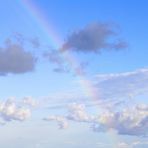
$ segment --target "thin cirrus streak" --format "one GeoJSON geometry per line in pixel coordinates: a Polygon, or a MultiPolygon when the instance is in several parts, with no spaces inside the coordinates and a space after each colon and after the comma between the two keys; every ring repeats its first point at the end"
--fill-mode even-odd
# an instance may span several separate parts
{"type": "MultiPolygon", "coordinates": [[[[35,4],[35,3],[28,0],[23,0],[22,3],[23,7],[25,7],[25,8],[32,16],[36,20],[38,24],[48,37],[51,42],[54,46],[56,48],[61,47],[61,46],[63,42],[59,35],[46,17],[46,16],[43,12],[40,7],[35,4]]],[[[98,109],[99,111],[102,107],[103,110],[103,104],[102,106],[99,102],[99,94],[100,93],[96,92],[95,88],[94,88],[92,83],[86,77],[82,69],[78,68],[77,68],[79,64],[75,57],[72,55],[67,51],[65,51],[61,50],[61,55],[60,55],[63,60],[69,65],[71,69],[79,79],[80,80],[80,84],[85,93],[86,96],[90,98],[99,106],[98,109]],[[99,104],[101,105],[98,105],[99,104]]],[[[113,147],[118,147],[117,144],[119,140],[116,134],[111,131],[109,131],[109,135],[108,137],[112,139],[113,143],[113,147]]]]}

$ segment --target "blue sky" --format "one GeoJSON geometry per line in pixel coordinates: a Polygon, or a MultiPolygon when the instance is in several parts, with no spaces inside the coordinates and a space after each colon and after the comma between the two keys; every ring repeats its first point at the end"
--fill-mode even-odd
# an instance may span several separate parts
{"type": "Polygon", "coordinates": [[[0,137],[0,143],[3,148],[21,147],[28,148],[37,147],[70,148],[109,148],[145,148],[148,146],[147,139],[148,134],[147,130],[148,126],[148,59],[147,61],[148,49],[147,39],[148,37],[148,22],[146,15],[148,12],[148,2],[145,0],[130,1],[126,0],[90,0],[86,1],[82,0],[61,1],[57,0],[26,0],[18,1],[4,0],[0,6],[0,32],[0,87],[1,91],[0,100],[0,126],[1,132],[0,137]],[[61,41],[59,42],[52,37],[55,35],[61,41]],[[72,59],[75,60],[74,64],[71,63],[72,59]],[[72,57],[68,59],[65,56],[72,57]]]}

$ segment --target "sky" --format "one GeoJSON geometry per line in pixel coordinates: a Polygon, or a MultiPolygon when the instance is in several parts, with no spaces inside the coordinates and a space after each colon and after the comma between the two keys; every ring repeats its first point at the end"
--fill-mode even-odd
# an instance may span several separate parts
{"type": "Polygon", "coordinates": [[[73,0],[69,1],[65,0],[6,0],[1,2],[0,9],[0,87],[1,91],[0,96],[0,145],[4,148],[50,148],[116,148],[144,148],[148,147],[148,82],[148,62],[147,58],[148,52],[148,46],[147,42],[148,34],[148,20],[146,16],[148,13],[148,4],[147,0],[82,0],[73,0]]]}

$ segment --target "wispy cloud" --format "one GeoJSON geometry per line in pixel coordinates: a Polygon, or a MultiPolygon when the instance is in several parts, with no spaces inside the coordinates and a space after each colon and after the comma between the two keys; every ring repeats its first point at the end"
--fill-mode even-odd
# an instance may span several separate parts
{"type": "Polygon", "coordinates": [[[53,116],[49,116],[43,119],[43,120],[48,121],[56,121],[58,123],[59,129],[66,129],[68,127],[68,123],[66,118],[65,117],[52,115],[53,116]]]}
{"type": "Polygon", "coordinates": [[[33,48],[38,49],[40,46],[41,48],[41,42],[40,44],[39,38],[35,37],[34,38],[28,39],[31,44],[32,44],[33,48]]]}
{"type": "Polygon", "coordinates": [[[63,56],[62,55],[61,51],[60,50],[56,50],[50,49],[48,52],[44,53],[44,57],[50,61],[48,62],[51,62],[55,66],[53,70],[55,72],[61,73],[65,73],[69,72],[69,68],[66,62],[65,61],[63,56]]]}
{"type": "Polygon", "coordinates": [[[82,83],[80,85],[80,80],[75,81],[74,88],[73,90],[67,90],[64,92],[58,92],[54,94],[50,94],[50,95],[45,97],[44,99],[46,103],[45,104],[46,108],[56,108],[54,109],[64,108],[69,104],[75,102],[78,104],[83,104],[88,107],[99,105],[98,106],[103,107],[103,109],[114,110],[116,110],[116,108],[120,108],[120,106],[124,107],[128,104],[126,103],[131,103],[131,100],[137,98],[135,99],[140,101],[139,97],[143,95],[147,95],[148,89],[148,69],[146,68],[142,68],[144,69],[140,69],[133,71],[129,72],[117,73],[102,74],[98,74],[91,79],[90,78],[90,83],[92,83],[92,87],[87,89],[93,89],[95,90],[96,102],[92,100],[90,96],[85,93],[85,89],[84,87],[84,91],[79,89],[79,84],[81,87],[82,83]]]}
{"type": "Polygon", "coordinates": [[[94,81],[95,85],[94,87],[96,88],[103,99],[108,99],[112,98],[116,99],[125,98],[130,98],[139,95],[143,94],[147,94],[148,90],[148,69],[146,68],[142,68],[144,69],[139,69],[135,71],[131,72],[118,73],[106,74],[98,74],[95,79],[94,81]]]}
{"type": "Polygon", "coordinates": [[[24,97],[21,101],[23,105],[26,105],[30,107],[37,107],[39,104],[40,103],[36,100],[32,98],[34,97],[29,96],[25,96],[27,97],[24,97]]]}

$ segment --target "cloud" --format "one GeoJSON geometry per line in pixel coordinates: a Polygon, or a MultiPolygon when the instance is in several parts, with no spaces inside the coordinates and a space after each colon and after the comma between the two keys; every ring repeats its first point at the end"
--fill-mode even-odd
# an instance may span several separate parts
{"type": "MultiPolygon", "coordinates": [[[[130,143],[128,142],[129,143],[122,141],[118,142],[117,141],[116,146],[119,148],[146,148],[148,144],[148,142],[146,141],[130,141],[130,143]]],[[[97,146],[100,148],[101,148],[113,147],[113,144],[101,142],[97,143],[97,146]]]]}
{"type": "Polygon", "coordinates": [[[86,112],[85,107],[85,105],[84,104],[80,104],[74,103],[70,105],[69,106],[69,111],[68,109],[69,115],[68,113],[67,119],[75,121],[84,122],[88,122],[93,119],[93,117],[88,115],[86,112]]]}
{"type": "Polygon", "coordinates": [[[30,39],[29,40],[31,44],[32,44],[33,48],[37,49],[38,48],[42,45],[41,44],[39,40],[39,38],[35,37],[30,39]]]}
{"type": "Polygon", "coordinates": [[[130,148],[130,145],[124,142],[121,142],[117,144],[118,148],[130,148]]]}
{"type": "Polygon", "coordinates": [[[148,126],[148,105],[144,104],[139,104],[135,105],[125,108],[121,108],[116,111],[107,110],[107,108],[105,111],[101,111],[98,116],[94,116],[87,113],[85,109],[85,105],[81,104],[73,103],[68,108],[68,115],[62,116],[53,115],[46,118],[43,120],[50,121],[57,121],[59,125],[60,128],[63,128],[68,121],[82,122],[90,124],[91,128],[94,132],[106,132],[110,130],[113,130],[117,132],[117,134],[123,135],[140,136],[148,136],[148,130],[147,132],[148,126]]]}
{"type": "Polygon", "coordinates": [[[83,122],[87,122],[85,123],[92,122],[94,119],[94,117],[89,115],[86,111],[85,109],[85,105],[76,103],[73,103],[69,105],[68,108],[68,114],[64,116],[55,115],[51,115],[43,119],[43,120],[48,121],[55,121],[57,122],[60,129],[63,129],[68,127],[68,121],[83,122]]]}
{"type": "Polygon", "coordinates": [[[16,102],[15,102],[13,98],[9,98],[6,102],[0,102],[0,118],[5,122],[16,120],[19,121],[23,121],[27,119],[31,116],[31,112],[30,109],[22,107],[19,107],[16,102]]]}
{"type": "Polygon", "coordinates": [[[114,129],[119,134],[126,135],[143,136],[147,136],[148,134],[148,130],[147,132],[148,126],[148,105],[144,104],[140,104],[129,108],[123,109],[122,111],[114,112],[107,111],[99,115],[98,120],[96,117],[96,124],[95,121],[92,127],[94,131],[99,132],[103,131],[103,132],[107,131],[111,129],[114,129]]]}
{"type": "Polygon", "coordinates": [[[73,65],[71,66],[73,66],[71,70],[70,68],[72,67],[69,67],[70,65],[68,61],[66,61],[65,57],[64,57],[62,52],[59,50],[49,50],[48,52],[44,53],[44,57],[51,63],[55,66],[53,69],[54,72],[61,73],[68,73],[74,69],[75,69],[74,72],[77,71],[77,73],[81,74],[84,73],[86,68],[88,64],[88,62],[81,62],[77,64],[72,63],[73,65]]]}
{"type": "Polygon", "coordinates": [[[67,64],[62,56],[62,54],[60,50],[49,50],[48,52],[44,53],[44,57],[50,61],[48,62],[50,62],[55,65],[55,66],[53,70],[55,72],[61,73],[65,73],[69,72],[69,69],[67,64]]]}
{"type": "Polygon", "coordinates": [[[137,148],[142,147],[143,148],[148,146],[148,141],[134,141],[133,143],[132,141],[131,147],[136,147],[137,148]]]}
{"type": "MultiPolygon", "coordinates": [[[[131,146],[131,145],[125,142],[116,142],[116,147],[121,148],[134,148],[132,147],[131,146]]],[[[97,145],[99,148],[103,148],[112,147],[114,146],[114,144],[101,142],[98,142],[97,145]]]]}
{"type": "Polygon", "coordinates": [[[102,23],[98,22],[96,23],[92,23],[81,29],[74,31],[70,34],[69,35],[63,44],[64,45],[61,45],[60,49],[55,50],[51,49],[46,53],[44,55],[45,58],[55,65],[54,71],[57,72],[63,73],[71,72],[71,70],[69,66],[70,65],[72,64],[73,69],[72,70],[76,71],[81,74],[85,73],[87,71],[85,71],[88,64],[88,61],[84,62],[85,61],[77,61],[77,64],[71,60],[69,61],[67,58],[68,62],[64,60],[65,53],[67,53],[63,51],[73,51],[87,53],[99,53],[103,50],[107,49],[108,50],[113,50],[124,49],[128,47],[128,46],[127,42],[121,39],[120,40],[119,34],[116,27],[109,23],[102,23]]]}
{"type": "MultiPolygon", "coordinates": [[[[99,74],[92,80],[94,88],[98,92],[98,96],[99,100],[97,105],[100,106],[100,111],[98,116],[89,114],[86,110],[86,107],[88,107],[96,105],[90,102],[89,98],[85,97],[85,95],[80,93],[80,94],[73,93],[70,97],[70,95],[65,96],[61,94],[59,95],[58,100],[60,100],[59,105],[62,103],[63,109],[67,103],[76,102],[68,106],[67,114],[63,116],[68,121],[83,122],[88,123],[92,127],[93,131],[100,132],[106,132],[112,129],[116,131],[120,135],[143,136],[148,136],[147,128],[148,128],[148,104],[139,104],[135,105],[130,103],[128,98],[134,97],[138,95],[142,95],[147,94],[148,90],[148,68],[140,69],[130,72],[119,73],[103,74],[99,74]]],[[[57,98],[57,96],[54,97],[57,98]]]]}
{"type": "Polygon", "coordinates": [[[67,108],[67,105],[72,104],[73,104],[74,101],[77,104],[87,104],[91,105],[93,104],[92,100],[88,100],[90,99],[84,94],[86,93],[81,91],[78,89],[79,90],[74,89],[76,90],[72,89],[74,90],[69,91],[71,90],[64,92],[63,90],[62,92],[58,91],[59,92],[49,94],[48,96],[42,97],[39,99],[41,100],[40,104],[43,104],[41,105],[48,109],[58,109],[56,110],[63,108],[67,108]]]}
{"type": "Polygon", "coordinates": [[[53,116],[49,116],[43,119],[43,120],[48,121],[56,121],[58,123],[59,129],[66,129],[68,127],[68,123],[66,118],[65,117],[52,115],[53,116]]]}
{"type": "Polygon", "coordinates": [[[16,41],[22,45],[26,43],[27,43],[31,44],[33,48],[37,49],[37,48],[41,47],[41,43],[38,37],[34,37],[30,38],[26,37],[22,34],[18,32],[14,32],[12,35],[12,38],[16,40],[16,41]]]}
{"type": "Polygon", "coordinates": [[[57,122],[60,129],[64,129],[68,127],[68,120],[79,122],[87,122],[91,121],[93,117],[88,115],[85,110],[85,106],[82,104],[73,103],[69,105],[68,108],[68,115],[64,116],[55,115],[51,115],[43,119],[43,120],[48,121],[55,121],[57,122]]]}
{"type": "Polygon", "coordinates": [[[24,97],[22,100],[22,102],[25,106],[26,105],[33,107],[37,107],[39,103],[39,102],[34,99],[30,96],[26,96],[28,97],[24,97]]]}
{"type": "Polygon", "coordinates": [[[4,47],[0,47],[0,74],[2,75],[6,75],[10,73],[15,74],[24,73],[29,72],[34,70],[36,62],[36,58],[29,52],[24,49],[23,45],[18,42],[17,43],[11,42],[13,41],[9,39],[5,42],[5,46],[4,47]]]}
{"type": "Polygon", "coordinates": [[[114,49],[123,49],[127,47],[128,46],[126,42],[120,39],[119,40],[119,35],[117,32],[117,28],[116,28],[112,25],[109,23],[102,23],[98,22],[96,23],[92,23],[88,25],[82,29],[74,31],[68,36],[62,48],[62,50],[70,50],[78,52],[85,52],[83,53],[93,52],[97,53],[100,52],[105,49],[111,50],[114,49]]]}
{"type": "Polygon", "coordinates": [[[98,91],[101,98],[103,99],[114,98],[114,99],[127,98],[127,97],[130,98],[139,95],[143,94],[147,94],[148,90],[148,69],[146,68],[142,68],[144,69],[139,69],[135,71],[131,72],[120,73],[104,74],[98,74],[95,79],[94,82],[94,86],[97,90],[98,91]]]}

